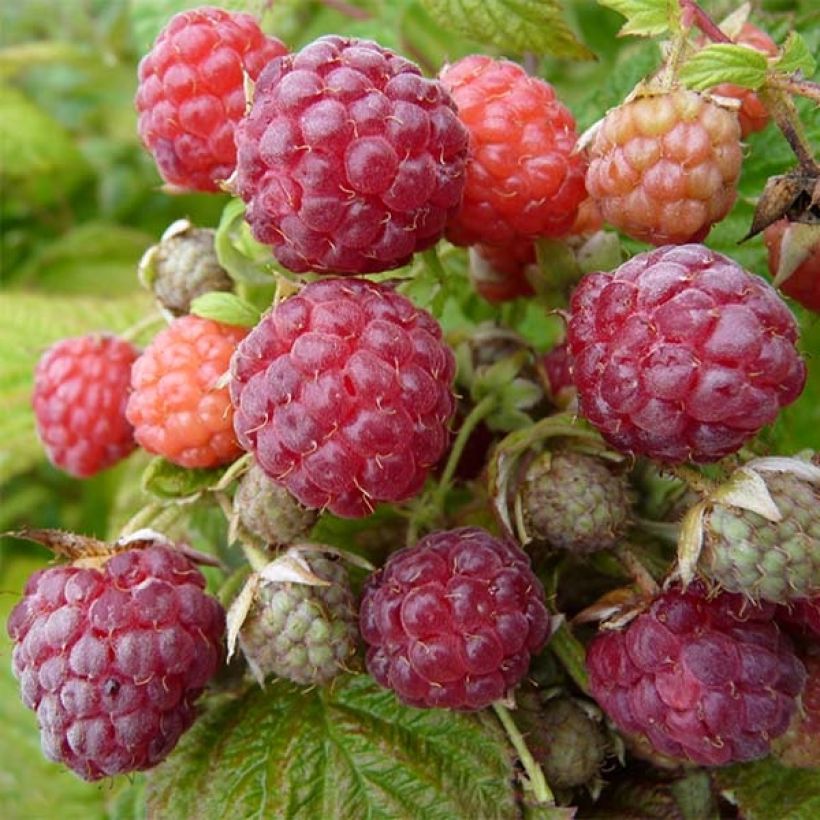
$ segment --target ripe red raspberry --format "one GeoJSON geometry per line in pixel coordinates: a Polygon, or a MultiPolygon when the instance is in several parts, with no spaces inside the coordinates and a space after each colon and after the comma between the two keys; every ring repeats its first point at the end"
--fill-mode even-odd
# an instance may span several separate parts
{"type": "Polygon", "coordinates": [[[401,700],[413,706],[474,710],[484,708],[521,682],[529,667],[531,655],[541,650],[550,630],[542,585],[531,570],[527,556],[512,542],[499,540],[480,528],[468,527],[429,534],[415,545],[392,554],[385,565],[368,579],[360,607],[360,630],[368,646],[367,669],[380,685],[394,690],[401,700]]]}
{"type": "Polygon", "coordinates": [[[786,731],[805,679],[805,669],[792,650],[791,644],[772,619],[774,606],[755,607],[739,595],[725,593],[709,598],[700,582],[683,591],[675,588],[658,596],[649,607],[622,630],[600,633],[588,648],[587,665],[591,693],[620,730],[627,733],[644,735],[658,752],[704,765],[720,765],[767,756],[771,740],[786,731]]]}
{"type": "Polygon", "coordinates": [[[253,16],[210,7],[202,7],[176,14],[158,36],[151,51],[142,59],[138,71],[139,83],[135,104],[139,115],[138,130],[140,138],[154,157],[161,175],[166,182],[184,189],[219,191],[218,182],[231,176],[236,163],[235,128],[245,111],[244,72],[254,81],[267,63],[288,51],[279,40],[264,35],[253,16]]]}
{"type": "Polygon", "coordinates": [[[807,673],[807,679],[801,696],[799,712],[794,717],[788,731],[775,743],[774,754],[785,766],[817,769],[820,765],[820,655],[816,646],[812,651],[802,657],[807,673]]]}
{"type": "Polygon", "coordinates": [[[165,758],[195,718],[194,702],[218,667],[225,616],[217,600],[204,593],[205,578],[183,554],[162,545],[119,552],[99,569],[59,566],[38,571],[28,580],[23,597],[8,617],[8,632],[15,644],[12,659],[13,672],[20,682],[23,702],[37,713],[43,751],[48,758],[65,764],[85,780],[150,768],[165,758]]]}
{"type": "Polygon", "coordinates": [[[237,129],[238,163],[235,190],[248,205],[246,217],[257,240],[272,246],[278,261],[290,270],[353,274],[381,271],[407,264],[414,252],[431,246],[441,237],[446,221],[461,201],[468,138],[449,95],[437,81],[425,79],[416,65],[371,41],[327,36],[274,63],[261,74],[255,88],[253,108],[237,129]]]}
{"type": "Polygon", "coordinates": [[[636,256],[610,274],[595,273],[584,277],[573,293],[567,339],[573,362],[573,378],[578,391],[580,411],[616,449],[673,463],[715,461],[735,451],[802,393],[807,367],[796,352],[797,325],[787,307],[764,280],[750,274],[733,261],[701,245],[666,246],[636,256]]]}
{"type": "MultiPolygon", "coordinates": [[[[750,134],[762,130],[768,124],[770,117],[767,109],[753,91],[733,84],[726,83],[710,88],[710,94],[737,99],[741,104],[737,112],[741,129],[741,135],[744,139],[750,134]]],[[[768,57],[777,56],[778,48],[775,42],[765,32],[747,21],[742,27],[738,35],[733,38],[734,43],[752,48],[768,57]]]]}
{"type": "Polygon", "coordinates": [[[798,637],[803,637],[807,636],[813,639],[820,639],[820,595],[813,598],[800,599],[777,607],[777,618],[783,627],[798,637]]]}
{"type": "MultiPolygon", "coordinates": [[[[779,286],[783,292],[808,309],[820,313],[820,227],[814,226],[814,230],[818,231],[818,236],[810,248],[792,248],[792,253],[797,252],[802,260],[779,286]]],[[[776,277],[780,269],[782,258],[787,254],[783,253],[784,244],[793,240],[793,225],[786,219],[782,219],[767,227],[764,233],[764,239],[768,252],[768,265],[771,276],[776,277]]]]}
{"type": "Polygon", "coordinates": [[[470,153],[462,208],[449,222],[446,235],[453,243],[465,245],[477,243],[504,244],[518,237],[563,236],[570,232],[580,204],[585,198],[584,176],[586,164],[582,155],[573,153],[577,139],[575,121],[567,108],[557,100],[554,88],[544,81],[530,76],[518,64],[481,55],[471,55],[442,70],[441,80],[453,95],[460,117],[470,133],[470,153]]]}
{"type": "Polygon", "coordinates": [[[89,477],[121,460],[135,448],[134,432],[125,414],[130,382],[131,365],[140,353],[132,344],[114,337],[101,334],[60,340],[47,350],[38,362],[34,381],[33,404],[38,434],[52,463],[76,477],[89,477]]]}
{"type": "Polygon", "coordinates": [[[263,470],[309,508],[326,508],[343,517],[368,516],[376,501],[401,501],[418,493],[431,466],[441,457],[448,443],[448,423],[455,407],[451,389],[455,371],[454,357],[441,339],[441,330],[434,318],[385,285],[356,279],[330,279],[309,284],[268,313],[239,347],[231,362],[231,394],[235,409],[235,430],[243,447],[253,453],[263,470]]]}
{"type": "Polygon", "coordinates": [[[677,90],[671,92],[637,98],[609,111],[597,132],[589,151],[590,163],[586,178],[587,190],[598,203],[605,220],[632,238],[658,245],[702,241],[714,223],[725,217],[734,203],[742,159],[739,122],[735,114],[693,91],[677,90]]]}
{"type": "Polygon", "coordinates": [[[127,404],[127,417],[134,426],[137,442],[145,449],[184,467],[214,467],[231,461],[242,453],[233,431],[232,407],[227,387],[220,386],[220,381],[228,370],[231,356],[247,330],[191,315],[178,318],[157,336],[135,363],[132,372],[132,393],[127,404]]]}
{"type": "Polygon", "coordinates": [[[489,302],[496,303],[534,294],[534,290],[526,275],[527,267],[536,264],[536,253],[534,243],[528,239],[519,238],[504,245],[477,245],[470,248],[470,262],[469,275],[476,292],[489,302]]]}
{"type": "Polygon", "coordinates": [[[539,368],[545,376],[546,392],[549,399],[558,409],[566,409],[575,400],[577,393],[572,377],[570,356],[566,342],[561,342],[554,347],[540,359],[539,368]]]}

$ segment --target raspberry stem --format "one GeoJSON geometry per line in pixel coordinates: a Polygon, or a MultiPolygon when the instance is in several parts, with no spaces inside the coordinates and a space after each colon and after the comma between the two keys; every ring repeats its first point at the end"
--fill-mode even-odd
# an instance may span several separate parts
{"type": "Polygon", "coordinates": [[[162,315],[158,313],[152,313],[137,322],[126,330],[119,334],[119,338],[124,341],[130,342],[134,341],[156,325],[165,325],[166,321],[162,315]]]}
{"type": "Polygon", "coordinates": [[[820,84],[804,79],[796,79],[792,77],[786,77],[776,76],[770,80],[770,84],[789,93],[803,96],[820,104],[820,84]]]}
{"type": "Polygon", "coordinates": [[[562,623],[549,639],[549,649],[556,656],[575,684],[584,692],[588,692],[588,681],[585,664],[586,654],[584,647],[572,633],[570,628],[566,623],[562,623]]]}
{"type": "Polygon", "coordinates": [[[801,169],[813,175],[820,173],[820,167],[814,158],[812,150],[806,138],[802,123],[793,100],[790,95],[780,88],[768,84],[761,88],[757,93],[759,97],[788,142],[798,160],[801,169]]]}
{"type": "Polygon", "coordinates": [[[693,0],[680,0],[680,6],[683,13],[685,23],[692,23],[696,26],[710,39],[716,43],[732,43],[731,39],[727,36],[703,9],[693,0]]]}
{"type": "Polygon", "coordinates": [[[555,800],[541,768],[533,757],[526,744],[524,738],[512,718],[507,707],[497,700],[493,704],[493,708],[497,715],[518,755],[520,761],[526,773],[528,784],[532,790],[537,802],[542,805],[555,805],[555,800]]]}
{"type": "Polygon", "coordinates": [[[657,597],[660,593],[660,589],[657,583],[651,574],[634,553],[628,546],[622,544],[615,548],[614,552],[619,561],[627,571],[641,592],[651,598],[657,597]]]}
{"type": "Polygon", "coordinates": [[[671,473],[683,481],[689,486],[700,494],[707,495],[714,491],[717,488],[718,484],[710,479],[698,470],[686,465],[678,465],[669,468],[671,473]]]}

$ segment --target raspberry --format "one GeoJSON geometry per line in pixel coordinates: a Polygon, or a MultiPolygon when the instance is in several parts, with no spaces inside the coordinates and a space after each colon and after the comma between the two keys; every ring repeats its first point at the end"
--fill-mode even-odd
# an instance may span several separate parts
{"type": "Polygon", "coordinates": [[[763,757],[769,753],[770,741],[786,731],[805,679],[805,669],[793,651],[790,642],[771,619],[775,608],[751,606],[742,596],[723,593],[709,599],[703,585],[697,582],[684,591],[675,588],[658,596],[644,613],[639,614],[624,630],[601,632],[588,648],[587,665],[591,693],[620,730],[627,733],[644,735],[658,752],[704,765],[721,765],[763,757]]]}
{"type": "MultiPolygon", "coordinates": [[[[820,235],[809,249],[796,249],[799,256],[794,261],[801,260],[788,276],[779,286],[782,291],[809,310],[820,313],[820,235]]],[[[777,276],[781,267],[781,260],[787,255],[782,253],[784,242],[789,242],[793,234],[792,224],[786,219],[782,219],[767,227],[764,232],[764,239],[768,252],[768,268],[773,277],[777,276]]],[[[813,230],[820,231],[816,226],[813,230]]]]}
{"type": "Polygon", "coordinates": [[[240,644],[252,670],[260,682],[270,673],[302,685],[321,685],[329,682],[342,671],[347,660],[355,653],[358,636],[355,603],[347,573],[340,563],[332,557],[319,554],[302,554],[312,574],[327,582],[329,586],[310,586],[305,584],[281,582],[263,582],[257,595],[256,602],[240,631],[240,644]]]}
{"type": "Polygon", "coordinates": [[[134,432],[126,417],[125,410],[129,390],[131,366],[140,353],[133,345],[114,336],[91,335],[61,340],[48,349],[39,360],[34,379],[33,406],[38,434],[50,461],[56,466],[77,477],[89,477],[123,459],[135,449],[134,432]]]}
{"type": "Polygon", "coordinates": [[[560,237],[570,233],[580,204],[587,197],[584,185],[585,159],[573,152],[578,138],[571,112],[557,99],[552,85],[530,76],[518,64],[481,55],[471,55],[444,69],[440,76],[456,102],[459,116],[470,133],[470,152],[462,209],[449,221],[446,237],[456,244],[506,244],[520,237],[560,237]]]}
{"type": "Polygon", "coordinates": [[[625,476],[612,472],[603,460],[572,451],[553,453],[545,450],[527,468],[520,490],[522,509],[526,530],[533,538],[550,546],[580,554],[586,554],[614,547],[629,528],[631,515],[631,500],[628,481],[625,476]]]}
{"type": "Polygon", "coordinates": [[[152,290],[160,304],[174,316],[189,313],[192,300],[210,291],[231,291],[234,283],[218,261],[214,246],[215,231],[195,227],[186,220],[179,220],[171,225],[163,235],[160,243],[150,248],[142,257],[139,267],[140,280],[152,290]]]}
{"type": "Polygon", "coordinates": [[[266,474],[289,490],[307,508],[326,508],[343,517],[362,517],[372,512],[374,501],[402,501],[418,493],[431,466],[441,457],[448,443],[447,424],[455,410],[451,389],[455,367],[453,355],[441,340],[441,330],[434,318],[385,285],[356,279],[330,279],[309,284],[267,314],[239,347],[232,361],[231,395],[235,408],[235,429],[241,445],[253,454],[266,474]]]}
{"type": "Polygon", "coordinates": [[[216,670],[220,659],[225,615],[219,603],[204,592],[205,579],[196,567],[178,551],[154,544],[145,548],[123,551],[113,556],[100,569],[58,566],[38,571],[29,579],[22,599],[9,615],[8,631],[15,644],[12,659],[13,672],[20,682],[23,703],[37,713],[43,751],[49,759],[62,762],[86,780],[150,768],[165,758],[195,718],[194,703],[216,670]]]}
{"type": "Polygon", "coordinates": [[[671,92],[637,98],[609,111],[600,126],[590,148],[590,163],[586,178],[587,189],[598,204],[605,220],[632,238],[658,245],[702,241],[714,223],[725,217],[734,203],[742,159],[739,122],[735,114],[693,91],[677,90],[671,92]]]}
{"type": "Polygon", "coordinates": [[[367,669],[380,685],[393,690],[403,702],[415,706],[472,710],[484,708],[516,686],[527,672],[532,654],[540,650],[549,634],[549,618],[544,603],[543,587],[531,570],[527,556],[512,542],[498,540],[482,529],[468,527],[432,533],[413,546],[391,554],[385,566],[367,579],[360,610],[360,631],[368,646],[367,669]]]}
{"type": "Polygon", "coordinates": [[[470,248],[470,260],[469,275],[476,292],[489,302],[501,302],[525,296],[532,296],[535,292],[526,275],[527,269],[536,263],[535,246],[531,240],[518,239],[501,246],[479,245],[470,248]]]}
{"type": "Polygon", "coordinates": [[[700,561],[701,570],[728,591],[742,593],[755,600],[760,599],[777,603],[808,597],[820,593],[820,481],[811,482],[787,472],[762,472],[762,476],[772,499],[782,516],[782,521],[773,522],[754,512],[718,502],[711,502],[704,516],[704,541],[700,561]]]}
{"type": "Polygon", "coordinates": [[[569,698],[548,699],[534,688],[523,687],[516,697],[516,710],[512,713],[516,723],[524,734],[528,748],[541,766],[550,785],[557,789],[575,788],[594,780],[599,774],[604,761],[607,744],[604,732],[600,724],[578,703],[569,698]]]}
{"type": "Polygon", "coordinates": [[[245,111],[244,73],[255,81],[264,65],[288,51],[279,40],[264,35],[252,16],[210,7],[203,7],[177,14],[158,36],[151,51],[143,57],[138,70],[139,85],[134,103],[139,116],[138,129],[140,139],[152,154],[163,179],[175,187],[203,191],[219,191],[219,182],[230,177],[236,163],[235,128],[245,111]]]}
{"type": "Polygon", "coordinates": [[[327,35],[271,65],[258,77],[252,110],[237,129],[238,163],[235,190],[248,205],[246,216],[256,240],[271,245],[279,262],[289,270],[357,274],[388,270],[408,263],[413,253],[431,246],[441,237],[447,219],[461,203],[468,135],[456,116],[454,104],[439,82],[422,78],[418,66],[373,42],[327,35]]]}
{"type": "Polygon", "coordinates": [[[813,598],[794,600],[785,605],[779,606],[777,610],[777,618],[783,627],[799,636],[807,635],[816,640],[820,637],[820,595],[813,598]]]}
{"type": "Polygon", "coordinates": [[[132,392],[127,405],[127,417],[134,426],[136,439],[143,448],[183,467],[212,467],[229,462],[242,453],[232,429],[232,410],[227,387],[219,386],[236,346],[247,333],[246,329],[222,324],[193,315],[178,318],[156,337],[135,363],[132,372],[132,392]]]}
{"type": "Polygon", "coordinates": [[[807,369],[795,349],[798,328],[790,312],[769,285],[731,260],[699,244],[679,247],[668,246],[635,256],[610,274],[595,273],[585,276],[572,295],[568,339],[581,412],[619,451],[642,454],[664,462],[713,461],[738,450],[742,444],[775,418],[780,408],[794,401],[803,390],[807,369]]]}
{"type": "MultiPolygon", "coordinates": [[[[755,93],[749,89],[726,83],[713,87],[709,92],[714,95],[736,99],[740,102],[740,107],[737,112],[743,138],[766,127],[770,119],[768,111],[755,93]]],[[[753,24],[746,22],[742,27],[739,34],[732,39],[735,43],[749,47],[769,57],[778,55],[778,48],[774,41],[764,32],[753,24]]]]}
{"type": "Polygon", "coordinates": [[[288,491],[271,480],[258,465],[254,464],[241,480],[234,498],[233,505],[241,524],[252,534],[262,539],[268,544],[281,545],[289,544],[306,535],[317,519],[317,513],[313,510],[307,510],[298,503],[288,491]]]}

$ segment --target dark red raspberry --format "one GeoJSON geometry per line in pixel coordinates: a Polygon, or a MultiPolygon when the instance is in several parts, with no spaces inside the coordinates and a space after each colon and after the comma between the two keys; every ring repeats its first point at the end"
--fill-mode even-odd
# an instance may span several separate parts
{"type": "Polygon", "coordinates": [[[560,409],[566,409],[576,397],[577,393],[572,377],[570,356],[566,342],[561,342],[540,359],[539,367],[546,377],[547,396],[553,404],[560,409]]]}
{"type": "Polygon", "coordinates": [[[143,448],[181,466],[191,468],[209,468],[230,462],[243,453],[233,431],[232,408],[227,387],[221,382],[228,370],[230,359],[240,341],[247,333],[246,328],[226,325],[194,315],[187,315],[176,319],[156,337],[135,363],[132,372],[132,392],[127,405],[128,418],[134,426],[136,439],[143,448]]]}
{"type": "MultiPolygon", "coordinates": [[[[749,134],[763,130],[771,118],[767,110],[754,91],[734,84],[724,83],[710,89],[710,93],[714,95],[736,99],[741,103],[737,113],[741,129],[741,136],[745,139],[749,134]]],[[[775,42],[763,31],[749,22],[745,22],[737,35],[732,38],[733,42],[752,48],[768,57],[778,56],[778,48],[775,42]]],[[[706,45],[705,38],[701,45],[706,45]]]]}
{"type": "Polygon", "coordinates": [[[448,443],[448,423],[454,411],[452,388],[455,367],[453,355],[441,339],[441,329],[433,317],[385,285],[356,279],[330,279],[306,285],[298,294],[275,306],[249,334],[232,359],[231,395],[235,409],[235,430],[243,447],[253,453],[263,470],[309,508],[326,508],[343,517],[368,516],[376,501],[401,501],[418,493],[431,466],[441,457],[448,443]]]}
{"type": "Polygon", "coordinates": [[[499,540],[482,529],[468,527],[429,534],[413,547],[399,550],[367,581],[360,609],[360,630],[368,645],[367,669],[380,685],[394,690],[401,700],[413,706],[472,710],[484,708],[516,686],[527,673],[532,655],[541,649],[551,630],[542,586],[531,570],[528,557],[512,542],[499,540]]]}
{"type": "Polygon", "coordinates": [[[33,404],[38,434],[52,463],[74,476],[89,477],[121,460],[136,447],[133,428],[126,418],[125,411],[130,385],[131,366],[140,353],[132,344],[112,336],[90,335],[61,340],[48,349],[38,362],[34,380],[33,404]]]}
{"type": "Polygon", "coordinates": [[[442,235],[446,220],[461,203],[468,136],[457,118],[451,98],[438,81],[425,79],[416,65],[373,42],[326,35],[296,53],[276,61],[261,74],[255,88],[253,108],[237,129],[238,163],[235,189],[248,205],[246,217],[257,240],[272,246],[278,261],[290,270],[353,274],[382,271],[406,264],[415,252],[433,245],[442,235]]]}
{"type": "Polygon", "coordinates": [[[777,607],[777,618],[784,628],[792,632],[797,636],[803,636],[807,635],[815,639],[820,639],[820,595],[813,598],[801,599],[777,607]]]}
{"type": "Polygon", "coordinates": [[[470,132],[470,153],[462,209],[449,221],[446,237],[457,244],[505,244],[517,238],[543,236],[560,237],[570,233],[580,204],[587,197],[583,181],[587,163],[580,153],[574,153],[577,137],[574,119],[568,109],[558,101],[551,85],[530,75],[518,64],[481,55],[471,55],[442,70],[441,79],[453,96],[461,119],[470,132]]]}
{"type": "Polygon", "coordinates": [[[732,260],[701,245],[677,246],[668,246],[635,256],[610,274],[595,273],[585,276],[572,295],[568,339],[581,413],[598,428],[615,448],[672,463],[713,461],[734,452],[801,394],[807,370],[796,350],[797,328],[794,318],[773,289],[762,278],[751,275],[732,260]]]}
{"type": "Polygon", "coordinates": [[[235,128],[245,111],[244,73],[254,81],[266,64],[288,51],[279,40],[264,35],[253,16],[211,7],[203,7],[176,14],[158,36],[151,51],[142,59],[138,71],[139,83],[135,104],[139,116],[138,129],[141,140],[153,155],[163,180],[176,187],[205,191],[219,191],[218,183],[231,175],[236,163],[235,128]]]}
{"type": "Polygon", "coordinates": [[[205,578],[181,552],[158,545],[121,552],[98,569],[62,565],[38,571],[29,579],[22,599],[9,615],[8,632],[15,643],[11,666],[20,683],[23,702],[37,713],[43,751],[48,758],[65,764],[85,780],[150,768],[165,758],[195,718],[194,702],[218,667],[225,617],[219,602],[204,593],[205,578]]]}
{"type": "Polygon", "coordinates": [[[739,595],[725,593],[709,598],[700,582],[683,592],[677,588],[659,595],[648,608],[622,630],[601,632],[591,643],[587,656],[590,691],[621,732],[644,735],[658,752],[704,765],[720,765],[764,757],[770,752],[770,741],[786,731],[805,679],[805,669],[793,651],[791,643],[773,621],[774,606],[756,607],[739,595]]]}
{"type": "Polygon", "coordinates": [[[712,225],[725,217],[735,201],[742,160],[739,122],[735,113],[693,91],[679,89],[633,99],[608,112],[597,131],[589,151],[590,163],[586,178],[587,189],[598,204],[605,220],[629,236],[656,245],[702,241],[712,225]]]}
{"type": "Polygon", "coordinates": [[[788,243],[794,243],[795,230],[809,230],[809,226],[790,222],[786,219],[782,219],[765,228],[764,239],[768,252],[768,267],[772,276],[776,277],[780,271],[781,260],[786,261],[787,254],[798,254],[797,259],[791,260],[792,264],[797,263],[786,279],[779,284],[780,290],[808,309],[820,314],[820,226],[814,225],[811,229],[815,232],[813,243],[809,240],[809,247],[796,247],[788,248],[788,243]]]}
{"type": "Polygon", "coordinates": [[[785,766],[817,769],[820,765],[820,655],[816,646],[802,658],[807,672],[807,679],[801,696],[799,712],[795,715],[788,731],[775,743],[774,754],[785,766]]]}

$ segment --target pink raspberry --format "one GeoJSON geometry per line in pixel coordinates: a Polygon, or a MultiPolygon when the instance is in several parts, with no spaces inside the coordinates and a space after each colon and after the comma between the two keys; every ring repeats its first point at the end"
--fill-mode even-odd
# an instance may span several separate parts
{"type": "Polygon", "coordinates": [[[527,74],[518,64],[481,55],[471,55],[444,69],[440,78],[455,100],[460,118],[470,133],[470,153],[462,209],[448,222],[447,237],[454,243],[464,245],[479,243],[502,245],[521,237],[562,237],[570,232],[580,204],[586,197],[584,182],[586,163],[582,155],[574,153],[577,137],[574,119],[568,109],[558,100],[551,84],[527,74]]]}
{"type": "Polygon", "coordinates": [[[204,593],[205,578],[184,555],[165,546],[154,545],[117,553],[99,569],[60,565],[36,572],[26,584],[24,596],[10,614],[7,627],[14,644],[11,667],[20,684],[23,703],[37,713],[43,750],[48,759],[63,763],[87,780],[150,768],[165,758],[195,718],[195,701],[218,668],[225,615],[217,600],[204,593]]]}
{"type": "Polygon", "coordinates": [[[714,461],[734,452],[802,393],[807,367],[796,351],[797,325],[788,308],[764,280],[750,274],[733,261],[701,245],[666,246],[635,256],[610,274],[588,274],[573,291],[567,337],[581,412],[616,449],[673,463],[714,461]]]}
{"type": "Polygon", "coordinates": [[[401,501],[418,493],[429,471],[447,449],[449,423],[455,406],[451,389],[455,367],[453,355],[441,339],[441,329],[433,317],[385,285],[356,279],[330,279],[311,283],[268,313],[239,347],[231,362],[231,394],[235,410],[234,426],[241,445],[254,454],[261,468],[308,508],[327,508],[339,516],[358,517],[370,514],[376,501],[401,501]]]}
{"type": "Polygon", "coordinates": [[[380,685],[394,690],[401,700],[413,706],[474,710],[486,707],[516,686],[528,672],[531,656],[542,648],[550,629],[542,585],[531,571],[528,556],[510,541],[499,540],[480,528],[467,527],[432,533],[412,547],[393,552],[384,567],[368,578],[360,608],[360,632],[368,645],[367,669],[380,685]]]}
{"type": "Polygon", "coordinates": [[[597,202],[605,220],[632,238],[660,246],[669,243],[699,242],[707,235],[712,225],[725,217],[735,201],[742,160],[739,123],[736,114],[693,91],[679,90],[636,98],[609,111],[600,126],[589,150],[590,162],[585,182],[589,193],[597,202]]]}
{"type": "Polygon", "coordinates": [[[139,116],[138,129],[140,138],[154,157],[164,181],[180,188],[204,191],[219,191],[219,182],[230,177],[236,163],[235,128],[245,111],[244,73],[255,81],[264,65],[288,51],[279,40],[265,36],[252,16],[211,7],[203,7],[176,14],[158,36],[151,51],[142,60],[138,69],[139,83],[135,104],[139,116]]]}
{"type": "MultiPolygon", "coordinates": [[[[813,243],[801,252],[802,260],[779,286],[781,291],[809,310],[820,313],[820,226],[814,225],[817,235],[813,243]]],[[[788,243],[791,239],[796,223],[791,223],[785,218],[772,224],[766,228],[763,235],[768,254],[768,267],[772,276],[776,278],[780,267],[784,242],[788,243]]]]}
{"type": "Polygon", "coordinates": [[[129,393],[131,366],[140,353],[133,345],[116,337],[103,335],[90,335],[61,340],[48,349],[38,362],[34,380],[33,404],[38,434],[52,463],[76,477],[89,477],[116,463],[131,453],[136,446],[133,428],[126,418],[125,411],[129,393]]]}
{"type": "Polygon", "coordinates": [[[588,647],[587,662],[590,691],[621,732],[645,736],[657,752],[704,765],[714,766],[766,757],[772,740],[786,731],[805,679],[805,670],[788,640],[772,619],[774,606],[756,607],[739,595],[723,593],[711,598],[699,582],[684,591],[674,589],[658,596],[647,609],[622,630],[601,632],[588,647]]]}
{"type": "Polygon", "coordinates": [[[268,66],[256,84],[252,111],[237,128],[238,164],[235,190],[248,205],[246,217],[257,240],[271,246],[280,263],[292,271],[356,274],[386,270],[406,264],[415,252],[431,246],[441,237],[447,219],[461,203],[468,136],[457,118],[451,98],[438,81],[425,79],[416,65],[371,41],[327,36],[268,66]]]}
{"type": "Polygon", "coordinates": [[[231,461],[243,453],[233,431],[232,408],[227,386],[222,385],[232,354],[247,332],[246,328],[227,325],[193,315],[186,315],[176,319],[154,339],[135,363],[132,372],[132,392],[127,405],[127,417],[134,426],[136,439],[144,449],[183,467],[194,468],[214,467],[231,461]]]}

